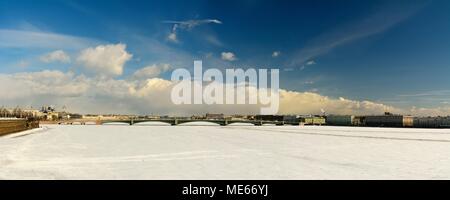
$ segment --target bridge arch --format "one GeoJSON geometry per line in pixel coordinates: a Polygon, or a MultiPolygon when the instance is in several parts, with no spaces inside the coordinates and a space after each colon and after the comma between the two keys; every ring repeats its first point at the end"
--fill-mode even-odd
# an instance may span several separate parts
{"type": "Polygon", "coordinates": [[[142,121],[134,122],[133,125],[140,126],[168,126],[173,125],[169,122],[165,121],[158,121],[153,120],[149,121],[142,121]]]}
{"type": "Polygon", "coordinates": [[[235,126],[255,126],[255,124],[250,122],[230,122],[226,125],[235,126]]]}
{"type": "Polygon", "coordinates": [[[276,126],[277,124],[278,123],[270,122],[266,122],[261,124],[263,126],[276,126]]]}
{"type": "Polygon", "coordinates": [[[130,124],[129,122],[119,121],[107,121],[100,123],[103,125],[130,125],[130,124]]]}
{"type": "Polygon", "coordinates": [[[214,126],[223,125],[221,121],[184,121],[180,120],[177,125],[184,126],[214,126]]]}

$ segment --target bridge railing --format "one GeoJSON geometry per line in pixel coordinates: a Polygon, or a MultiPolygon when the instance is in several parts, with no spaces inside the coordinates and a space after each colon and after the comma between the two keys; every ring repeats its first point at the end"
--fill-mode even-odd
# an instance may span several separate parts
{"type": "Polygon", "coordinates": [[[218,124],[223,126],[235,123],[247,123],[255,125],[271,124],[278,125],[284,125],[288,124],[293,125],[299,125],[299,123],[283,121],[276,121],[254,120],[224,120],[204,119],[131,119],[127,120],[104,120],[100,122],[100,124],[111,123],[126,123],[132,125],[140,123],[149,122],[160,122],[167,123],[171,125],[178,125],[193,122],[206,122],[218,124]]]}

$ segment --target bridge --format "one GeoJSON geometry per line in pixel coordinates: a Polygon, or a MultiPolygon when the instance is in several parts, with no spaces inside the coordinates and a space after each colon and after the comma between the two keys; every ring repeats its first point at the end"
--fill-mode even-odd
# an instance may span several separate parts
{"type": "Polygon", "coordinates": [[[212,119],[118,119],[96,120],[86,120],[81,119],[77,120],[73,120],[61,121],[57,124],[70,124],[77,123],[81,124],[92,123],[99,125],[111,123],[122,123],[132,125],[147,122],[160,122],[169,124],[173,126],[193,122],[207,122],[217,124],[223,126],[236,123],[241,123],[252,124],[256,126],[260,126],[266,124],[270,124],[279,126],[286,125],[299,125],[299,122],[272,121],[258,120],[238,120],[216,119],[218,120],[212,119]]]}

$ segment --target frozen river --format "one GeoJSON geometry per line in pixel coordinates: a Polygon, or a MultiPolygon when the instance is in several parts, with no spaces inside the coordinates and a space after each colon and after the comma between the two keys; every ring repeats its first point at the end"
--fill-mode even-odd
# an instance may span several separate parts
{"type": "Polygon", "coordinates": [[[311,126],[309,127],[287,126],[149,126],[105,125],[101,126],[91,125],[80,126],[74,125],[47,125],[40,129],[0,137],[0,179],[450,179],[450,130],[440,129],[374,128],[311,126]]]}

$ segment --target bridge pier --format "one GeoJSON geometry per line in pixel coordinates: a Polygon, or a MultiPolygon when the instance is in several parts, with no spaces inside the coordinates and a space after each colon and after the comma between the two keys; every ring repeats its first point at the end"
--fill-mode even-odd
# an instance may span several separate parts
{"type": "Polygon", "coordinates": [[[256,125],[254,126],[262,126],[263,125],[262,121],[258,121],[252,124],[256,125]]]}
{"type": "Polygon", "coordinates": [[[276,126],[284,126],[285,124],[283,120],[282,122],[280,122],[276,123],[276,126]]]}
{"type": "Polygon", "coordinates": [[[175,119],[174,120],[170,122],[171,126],[175,126],[178,125],[178,121],[179,120],[175,119]]]}
{"type": "Polygon", "coordinates": [[[228,124],[228,120],[224,120],[223,122],[220,122],[220,125],[223,126],[227,126],[228,124]]]}

